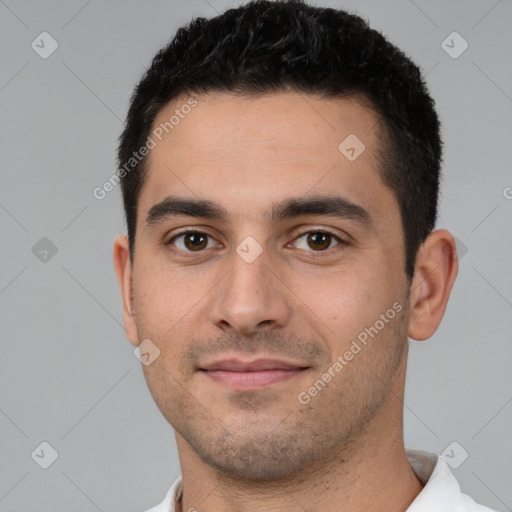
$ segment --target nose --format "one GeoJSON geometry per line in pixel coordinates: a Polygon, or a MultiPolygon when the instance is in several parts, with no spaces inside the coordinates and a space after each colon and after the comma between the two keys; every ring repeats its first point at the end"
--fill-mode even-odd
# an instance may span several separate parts
{"type": "Polygon", "coordinates": [[[211,322],[225,331],[233,330],[245,335],[253,335],[263,329],[284,327],[288,322],[291,315],[291,306],[286,286],[278,276],[278,270],[270,267],[271,263],[264,252],[253,262],[247,262],[238,253],[233,252],[230,263],[231,269],[219,284],[213,296],[213,305],[209,313],[211,322]]]}

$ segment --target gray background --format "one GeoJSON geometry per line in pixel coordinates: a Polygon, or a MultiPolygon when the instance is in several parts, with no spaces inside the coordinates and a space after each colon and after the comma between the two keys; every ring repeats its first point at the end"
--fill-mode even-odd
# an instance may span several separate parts
{"type": "MultiPolygon", "coordinates": [[[[112,238],[125,231],[119,188],[100,201],[91,193],[116,171],[115,150],[132,89],[158,49],[170,39],[177,27],[199,15],[208,17],[240,3],[217,0],[159,1],[44,1],[0,0],[0,132],[2,185],[0,189],[0,300],[1,322],[0,395],[0,511],[140,511],[159,502],[180,471],[173,432],[153,402],[144,380],[141,366],[124,334],[120,296],[112,262],[112,238]],[[41,58],[30,45],[46,30],[60,45],[48,59],[41,58]],[[31,455],[44,440],[58,452],[58,459],[47,469],[42,469],[31,455]],[[41,253],[48,244],[50,239],[58,252],[41,253]]],[[[461,252],[460,270],[444,320],[431,340],[411,343],[405,402],[405,437],[407,446],[441,453],[454,441],[458,442],[450,456],[460,461],[467,450],[469,457],[454,472],[463,489],[479,501],[500,511],[512,510],[512,347],[511,198],[512,66],[512,0],[449,1],[354,1],[332,0],[316,4],[346,8],[361,15],[412,57],[423,69],[442,118],[445,156],[439,227],[447,227],[458,239],[461,252]],[[467,50],[455,60],[440,45],[455,30],[470,44],[467,50]]],[[[446,43],[461,49],[459,42],[446,43]]]]}

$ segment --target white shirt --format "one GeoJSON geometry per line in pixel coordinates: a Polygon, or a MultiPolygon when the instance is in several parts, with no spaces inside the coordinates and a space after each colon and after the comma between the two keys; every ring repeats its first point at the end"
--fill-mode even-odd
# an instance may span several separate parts
{"type": "MultiPolygon", "coordinates": [[[[478,504],[469,496],[461,492],[459,485],[446,462],[442,457],[429,452],[407,449],[406,453],[413,470],[424,487],[417,497],[405,512],[496,512],[486,507],[478,504]]],[[[158,505],[145,512],[176,512],[176,502],[182,497],[181,476],[171,486],[162,502],[158,505]]]]}

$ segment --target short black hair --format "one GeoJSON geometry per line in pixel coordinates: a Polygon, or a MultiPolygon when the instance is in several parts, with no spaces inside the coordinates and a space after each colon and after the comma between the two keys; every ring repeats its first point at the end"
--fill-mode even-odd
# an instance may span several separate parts
{"type": "Polygon", "coordinates": [[[124,130],[119,139],[118,157],[120,175],[131,257],[133,264],[138,200],[147,175],[147,156],[136,161],[128,173],[126,163],[148,140],[156,115],[170,101],[184,94],[207,94],[211,92],[226,92],[243,95],[259,95],[287,91],[311,94],[330,99],[360,97],[377,116],[381,144],[377,151],[381,179],[394,193],[400,208],[405,252],[405,273],[412,280],[417,251],[436,224],[442,150],[439,120],[419,68],[406,55],[360,17],[344,10],[311,6],[300,0],[281,2],[254,0],[209,19],[199,17],[177,30],[173,39],[157,53],[150,66],[133,92],[124,130]]]}

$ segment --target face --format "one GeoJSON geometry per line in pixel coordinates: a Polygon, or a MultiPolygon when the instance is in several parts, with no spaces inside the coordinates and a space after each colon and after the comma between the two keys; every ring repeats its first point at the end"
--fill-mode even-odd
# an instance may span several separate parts
{"type": "MultiPolygon", "coordinates": [[[[330,100],[284,92],[257,98],[220,94],[196,97],[197,103],[150,152],[148,177],[139,198],[134,263],[129,275],[133,278],[133,317],[136,327],[126,329],[133,345],[148,339],[161,353],[143,370],[151,393],[160,410],[177,432],[178,446],[196,454],[203,463],[240,479],[269,480],[290,477],[325,457],[342,454],[372,422],[376,422],[394,390],[406,356],[408,311],[403,238],[398,204],[391,190],[381,182],[376,152],[379,142],[376,116],[356,99],[330,100]]],[[[174,101],[159,112],[154,127],[166,122],[187,102],[188,97],[174,101]]]]}

